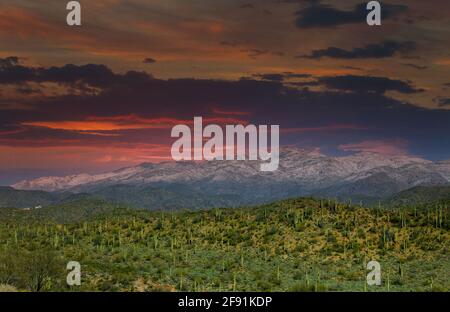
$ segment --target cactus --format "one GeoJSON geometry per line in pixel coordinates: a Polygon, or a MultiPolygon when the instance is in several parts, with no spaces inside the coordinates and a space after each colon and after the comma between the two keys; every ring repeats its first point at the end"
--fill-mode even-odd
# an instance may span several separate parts
{"type": "Polygon", "coordinates": [[[278,264],[277,269],[277,280],[280,281],[280,267],[278,264]]]}
{"type": "Polygon", "coordinates": [[[154,242],[154,249],[156,250],[158,247],[158,239],[157,234],[153,236],[154,242]]]}
{"type": "Polygon", "coordinates": [[[183,290],[183,277],[182,273],[180,273],[179,288],[181,290],[183,290]]]}
{"type": "Polygon", "coordinates": [[[390,289],[390,269],[388,269],[387,278],[387,290],[389,293],[390,289]]]}
{"type": "Polygon", "coordinates": [[[55,249],[58,248],[59,238],[58,234],[56,233],[55,232],[54,241],[54,247],[55,249]]]}
{"type": "Polygon", "coordinates": [[[400,262],[399,265],[398,269],[400,277],[403,279],[404,273],[403,267],[402,266],[400,262]]]}

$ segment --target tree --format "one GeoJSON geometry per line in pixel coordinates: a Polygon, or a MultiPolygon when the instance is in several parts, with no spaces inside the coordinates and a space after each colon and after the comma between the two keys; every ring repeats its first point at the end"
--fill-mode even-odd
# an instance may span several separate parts
{"type": "Polygon", "coordinates": [[[41,291],[48,290],[51,286],[52,283],[58,283],[64,275],[64,266],[53,250],[38,250],[31,253],[25,261],[23,269],[23,281],[26,287],[32,291],[41,291]]]}

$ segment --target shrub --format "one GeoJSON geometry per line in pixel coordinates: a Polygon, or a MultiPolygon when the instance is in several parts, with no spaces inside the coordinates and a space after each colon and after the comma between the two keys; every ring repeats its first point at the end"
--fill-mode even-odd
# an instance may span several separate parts
{"type": "Polygon", "coordinates": [[[17,292],[17,289],[13,286],[5,284],[0,284],[0,292],[17,292]]]}

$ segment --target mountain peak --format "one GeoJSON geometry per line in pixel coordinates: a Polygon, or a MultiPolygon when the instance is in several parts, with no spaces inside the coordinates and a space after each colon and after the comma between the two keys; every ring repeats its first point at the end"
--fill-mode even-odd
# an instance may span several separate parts
{"type": "Polygon", "coordinates": [[[74,193],[99,193],[110,197],[119,191],[113,187],[119,185],[124,186],[121,190],[127,192],[127,196],[138,197],[149,192],[155,196],[164,196],[159,193],[155,194],[153,190],[161,187],[174,186],[162,191],[164,195],[182,192],[181,197],[202,194],[206,196],[233,196],[249,203],[260,202],[264,199],[275,199],[309,194],[342,195],[368,195],[372,196],[387,195],[395,191],[400,191],[418,185],[438,185],[450,182],[450,163],[441,162],[435,163],[418,157],[405,155],[387,155],[370,152],[362,152],[344,156],[326,156],[317,149],[302,149],[294,147],[285,147],[280,150],[280,165],[278,170],[273,172],[260,172],[258,161],[220,161],[144,163],[138,165],[96,175],[84,174],[61,177],[47,177],[17,183],[12,187],[23,190],[66,191],[74,193]],[[193,193],[183,191],[184,187],[192,189],[193,193]]]}

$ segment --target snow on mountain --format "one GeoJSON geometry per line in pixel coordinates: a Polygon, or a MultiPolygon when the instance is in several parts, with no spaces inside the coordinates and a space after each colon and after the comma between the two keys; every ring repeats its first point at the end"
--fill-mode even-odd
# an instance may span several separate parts
{"type": "Polygon", "coordinates": [[[435,166],[437,169],[441,174],[443,176],[448,180],[450,181],[450,160],[447,160],[443,161],[437,162],[435,166]]]}
{"type": "Polygon", "coordinates": [[[338,157],[327,156],[318,152],[292,148],[286,148],[281,151],[279,169],[274,172],[261,172],[258,161],[167,162],[157,164],[147,163],[102,174],[95,175],[83,174],[64,177],[46,177],[33,180],[20,182],[12,186],[16,189],[25,190],[88,192],[99,188],[121,184],[139,186],[161,184],[183,184],[194,188],[198,191],[206,190],[211,194],[234,194],[260,197],[270,193],[274,196],[282,193],[287,196],[327,189],[328,193],[341,193],[348,189],[365,194],[383,194],[405,189],[412,186],[445,184],[450,181],[450,161],[435,163],[421,158],[408,156],[390,156],[374,153],[358,153],[353,155],[338,157]],[[388,179],[390,184],[383,185],[383,179],[388,179]]]}

